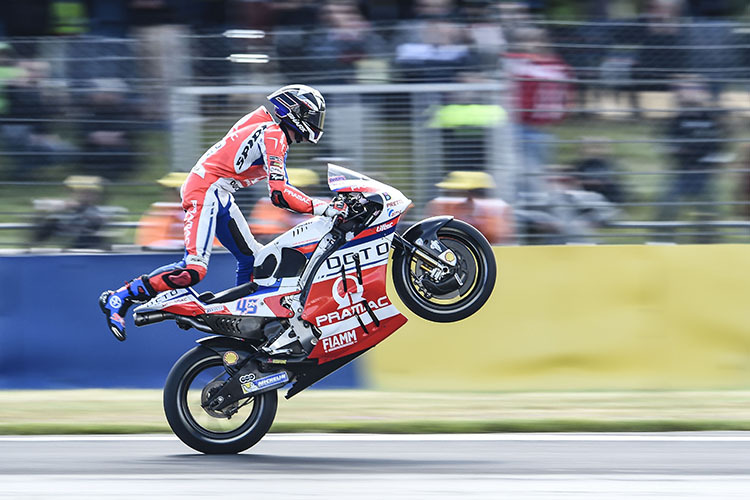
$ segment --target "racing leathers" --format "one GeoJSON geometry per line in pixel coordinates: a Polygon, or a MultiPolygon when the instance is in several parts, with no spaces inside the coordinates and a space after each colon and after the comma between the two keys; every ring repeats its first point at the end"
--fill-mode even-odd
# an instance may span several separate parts
{"type": "Polygon", "coordinates": [[[185,256],[181,261],[162,267],[129,282],[115,292],[103,292],[99,305],[108,317],[108,325],[118,339],[125,340],[124,314],[132,302],[147,299],[163,291],[195,285],[205,276],[215,236],[238,260],[236,279],[238,286],[251,280],[255,255],[261,247],[252,235],[245,219],[234,201],[233,192],[267,178],[270,198],[274,205],[296,212],[324,215],[329,203],[311,198],[290,184],[286,172],[286,160],[289,138],[267,110],[261,106],[238,121],[221,140],[212,146],[198,161],[192,169],[181,189],[182,205],[185,212],[184,225],[185,256]]]}

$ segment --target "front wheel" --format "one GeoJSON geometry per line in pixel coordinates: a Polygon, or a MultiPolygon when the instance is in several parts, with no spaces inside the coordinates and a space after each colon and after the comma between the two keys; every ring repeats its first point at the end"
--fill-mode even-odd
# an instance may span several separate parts
{"type": "Polygon", "coordinates": [[[167,420],[172,430],[185,444],[198,451],[208,454],[228,454],[241,452],[256,444],[270,429],[276,413],[278,401],[276,391],[266,392],[238,402],[221,412],[203,409],[202,403],[229,378],[219,354],[203,346],[196,346],[181,357],[171,369],[165,385],[163,402],[167,420]]]}
{"type": "Polygon", "coordinates": [[[403,251],[394,254],[392,273],[395,288],[403,303],[413,312],[423,318],[437,322],[454,322],[468,317],[480,309],[491,295],[496,280],[496,265],[492,248],[482,234],[472,226],[464,222],[452,219],[437,230],[437,239],[455,255],[457,262],[447,273],[436,272],[434,263],[415,252],[403,251]]]}

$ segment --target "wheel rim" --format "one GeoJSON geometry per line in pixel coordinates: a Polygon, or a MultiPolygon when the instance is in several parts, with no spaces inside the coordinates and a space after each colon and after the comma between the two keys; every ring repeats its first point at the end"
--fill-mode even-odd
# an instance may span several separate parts
{"type": "Polygon", "coordinates": [[[217,418],[218,412],[209,413],[201,407],[201,401],[205,395],[207,386],[211,385],[216,387],[229,378],[224,368],[221,357],[217,355],[205,358],[197,362],[188,369],[183,377],[178,395],[178,407],[182,418],[192,430],[210,439],[223,441],[235,438],[248,432],[255,424],[261,412],[262,398],[251,398],[236,405],[238,411],[229,418],[217,418]]]}
{"type": "Polygon", "coordinates": [[[405,266],[407,289],[410,296],[424,307],[433,311],[441,313],[455,312],[470,306],[481,293],[483,288],[482,284],[486,281],[488,264],[486,258],[462,232],[452,230],[444,227],[438,234],[439,240],[459,258],[458,273],[463,283],[456,291],[441,295],[427,293],[419,287],[419,277],[425,276],[424,263],[417,255],[413,254],[405,266]]]}

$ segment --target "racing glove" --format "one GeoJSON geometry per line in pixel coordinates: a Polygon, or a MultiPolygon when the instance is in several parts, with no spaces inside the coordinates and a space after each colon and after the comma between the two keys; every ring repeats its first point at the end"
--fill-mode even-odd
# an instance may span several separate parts
{"type": "Polygon", "coordinates": [[[314,203],[313,211],[314,215],[321,215],[332,218],[340,217],[345,218],[348,214],[348,207],[343,201],[337,200],[332,201],[331,203],[326,205],[318,200],[314,200],[318,203],[314,203]]]}

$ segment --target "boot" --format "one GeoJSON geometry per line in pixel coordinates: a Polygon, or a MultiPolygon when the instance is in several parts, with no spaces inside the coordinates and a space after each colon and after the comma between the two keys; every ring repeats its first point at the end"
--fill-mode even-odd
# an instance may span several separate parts
{"type": "Polygon", "coordinates": [[[127,283],[122,287],[115,291],[109,290],[102,293],[99,299],[99,304],[102,311],[106,317],[107,325],[110,330],[118,340],[122,341],[126,340],[125,323],[124,317],[131,304],[146,301],[157,295],[148,282],[148,278],[144,275],[127,283]]]}

